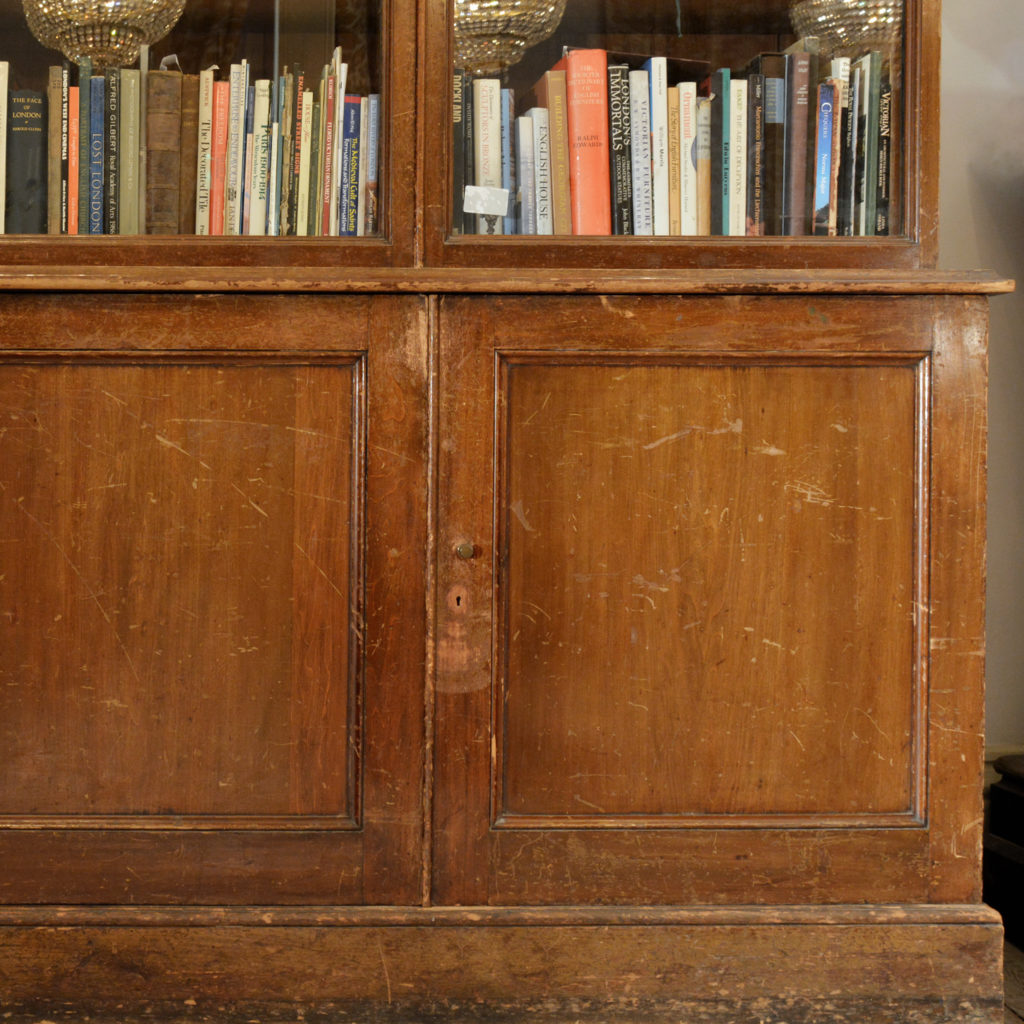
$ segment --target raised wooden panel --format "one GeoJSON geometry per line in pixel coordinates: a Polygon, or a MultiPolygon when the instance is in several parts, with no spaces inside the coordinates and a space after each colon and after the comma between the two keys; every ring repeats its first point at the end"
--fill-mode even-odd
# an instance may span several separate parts
{"type": "Polygon", "coordinates": [[[4,296],[0,306],[0,886],[1,903],[343,904],[420,902],[421,886],[424,617],[423,561],[426,548],[426,304],[416,297],[87,295],[4,296]]]}
{"type": "Polygon", "coordinates": [[[655,824],[674,816],[735,816],[741,825],[752,816],[788,815],[863,823],[876,815],[916,818],[920,752],[915,621],[923,585],[916,567],[915,516],[921,491],[919,396],[927,364],[919,359],[852,366],[849,360],[807,365],[784,360],[682,363],[637,353],[627,358],[506,359],[498,382],[505,418],[496,460],[504,470],[498,498],[503,671],[498,698],[497,812],[503,825],[616,824],[633,817],[655,824]]]}

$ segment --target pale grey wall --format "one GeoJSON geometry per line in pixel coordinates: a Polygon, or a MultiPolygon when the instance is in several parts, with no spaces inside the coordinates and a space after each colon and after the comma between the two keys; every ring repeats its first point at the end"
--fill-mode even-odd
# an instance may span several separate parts
{"type": "Polygon", "coordinates": [[[988,268],[1017,280],[1022,291],[992,301],[991,346],[987,682],[987,744],[989,748],[1024,747],[1024,398],[1024,0],[943,0],[943,19],[940,211],[940,267],[961,269],[988,268]]]}

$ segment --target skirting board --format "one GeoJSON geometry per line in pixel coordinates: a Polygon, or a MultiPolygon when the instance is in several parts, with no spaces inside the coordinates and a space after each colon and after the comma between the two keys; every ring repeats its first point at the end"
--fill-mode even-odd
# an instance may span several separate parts
{"type": "Polygon", "coordinates": [[[661,908],[337,908],[0,908],[0,1020],[14,1024],[31,1021],[160,1022],[352,1021],[361,1024],[480,1024],[498,1022],[750,1024],[844,1022],[999,1024],[1002,1020],[1002,928],[997,914],[984,906],[893,906],[661,908]]]}

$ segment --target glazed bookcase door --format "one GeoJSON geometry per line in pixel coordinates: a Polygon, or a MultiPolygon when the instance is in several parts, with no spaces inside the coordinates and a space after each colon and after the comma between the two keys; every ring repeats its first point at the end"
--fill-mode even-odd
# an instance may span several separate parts
{"type": "MultiPolygon", "coordinates": [[[[189,0],[181,19],[169,35],[151,47],[149,68],[158,69],[163,58],[176,54],[182,72],[193,75],[216,64],[219,79],[227,80],[230,64],[248,60],[251,83],[260,78],[274,79],[286,68],[303,67],[308,88],[315,94],[321,71],[338,45],[348,67],[347,94],[380,94],[380,121],[377,231],[364,237],[198,237],[194,234],[118,236],[0,235],[0,258],[7,264],[222,266],[386,266],[411,262],[414,236],[415,153],[414,122],[416,98],[409,71],[416,61],[416,0],[359,0],[352,4],[321,0],[278,3],[274,0],[218,0],[214,4],[189,0]]],[[[46,92],[48,67],[62,62],[63,55],[40,45],[29,32],[20,0],[0,0],[0,59],[11,63],[11,87],[46,92]]]]}
{"type": "MultiPolygon", "coordinates": [[[[932,266],[935,259],[939,0],[907,0],[902,28],[895,46],[895,72],[893,202],[898,211],[888,237],[822,237],[803,235],[784,237],[604,237],[575,235],[490,237],[460,229],[453,189],[453,69],[466,62],[455,42],[455,0],[433,0],[427,4],[424,118],[421,125],[422,146],[437,157],[425,162],[427,257],[431,263],[455,266],[492,265],[650,269],[672,267],[858,267],[867,268],[932,266]]],[[[701,61],[708,70],[726,66],[742,77],[749,62],[759,54],[781,50],[797,41],[789,15],[793,0],[692,0],[680,4],[667,0],[645,2],[568,0],[561,23],[550,37],[528,49],[519,61],[501,73],[501,85],[514,91],[517,115],[525,112],[534,83],[561,58],[563,47],[595,47],[618,53],[688,58],[701,61]]]]}
{"type": "Polygon", "coordinates": [[[4,538],[0,584],[4,628],[0,673],[0,904],[396,904],[419,899],[423,643],[424,358],[422,301],[415,298],[178,296],[8,296],[0,310],[6,348],[0,374],[4,437],[0,450],[0,520],[4,538]],[[139,325],[159,322],[176,340],[172,351],[139,325]],[[299,321],[310,331],[284,350],[278,342],[299,321]],[[53,328],[56,322],[75,325],[72,336],[53,328]]]}
{"type": "Polygon", "coordinates": [[[821,297],[719,300],[657,297],[450,298],[442,307],[440,430],[454,440],[441,452],[434,818],[435,897],[443,904],[744,904],[976,901],[980,818],[959,787],[980,765],[980,707],[965,683],[981,634],[983,521],[975,514],[981,479],[964,458],[984,434],[983,367],[971,354],[985,313],[943,299],[953,329],[936,330],[936,301],[821,297]]]}

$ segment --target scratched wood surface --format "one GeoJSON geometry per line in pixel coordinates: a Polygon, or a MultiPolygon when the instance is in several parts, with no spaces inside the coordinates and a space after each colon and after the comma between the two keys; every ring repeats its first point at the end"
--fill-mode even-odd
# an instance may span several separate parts
{"type": "Polygon", "coordinates": [[[757,903],[818,901],[977,898],[980,818],[980,633],[982,489],[972,454],[984,440],[983,306],[910,299],[877,304],[850,299],[694,300],[546,299],[444,299],[440,431],[458,438],[440,457],[440,525],[434,895],[441,902],[757,903]],[[453,557],[469,541],[477,558],[453,557]],[[919,614],[930,593],[932,617],[919,614]]]}

